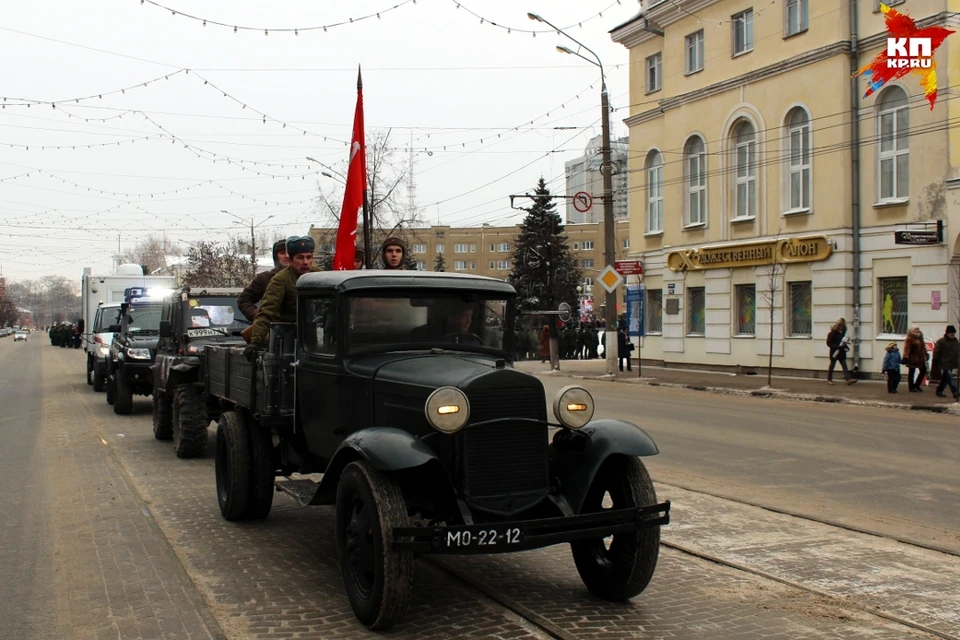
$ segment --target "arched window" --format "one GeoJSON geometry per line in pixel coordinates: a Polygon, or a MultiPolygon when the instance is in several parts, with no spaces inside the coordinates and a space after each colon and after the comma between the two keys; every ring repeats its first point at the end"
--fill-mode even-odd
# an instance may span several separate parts
{"type": "Polygon", "coordinates": [[[684,146],[686,205],[686,225],[706,224],[706,157],[704,141],[698,136],[692,136],[684,146]]]}
{"type": "Polygon", "coordinates": [[[788,198],[785,203],[788,211],[809,210],[812,190],[810,117],[803,108],[797,108],[792,111],[787,119],[788,168],[787,187],[788,198]]]}
{"type": "Polygon", "coordinates": [[[659,232],[663,230],[663,160],[660,152],[655,150],[648,154],[646,163],[647,185],[647,232],[659,232]]]}
{"type": "Polygon", "coordinates": [[[909,112],[907,95],[901,88],[894,86],[887,89],[882,93],[879,101],[878,134],[880,145],[878,156],[878,165],[879,197],[881,201],[885,200],[905,198],[909,197],[909,112]]]}
{"type": "Polygon", "coordinates": [[[753,125],[748,121],[743,120],[735,126],[733,138],[734,146],[734,162],[735,166],[734,177],[734,219],[748,218],[756,216],[757,187],[756,180],[756,166],[757,158],[756,131],[753,125]]]}

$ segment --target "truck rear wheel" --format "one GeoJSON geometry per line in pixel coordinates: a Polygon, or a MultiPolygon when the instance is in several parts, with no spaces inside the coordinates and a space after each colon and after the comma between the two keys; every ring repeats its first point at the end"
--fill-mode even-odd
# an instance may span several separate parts
{"type": "Polygon", "coordinates": [[[172,425],[172,403],[165,393],[157,389],[154,389],[153,398],[153,431],[154,435],[157,440],[170,440],[172,437],[173,426],[172,425]]]}
{"type": "Polygon", "coordinates": [[[191,458],[204,455],[207,443],[207,429],[209,422],[205,401],[200,390],[191,383],[178,384],[174,392],[172,407],[173,437],[174,450],[178,458],[191,458]]]}
{"type": "Polygon", "coordinates": [[[234,410],[223,413],[219,419],[216,440],[216,448],[215,471],[218,501],[222,517],[230,522],[245,518],[248,506],[250,469],[250,450],[246,424],[242,415],[234,410]]]}
{"type": "Polygon", "coordinates": [[[125,415],[132,413],[133,395],[133,391],[124,378],[122,371],[118,370],[114,376],[115,384],[113,402],[113,406],[115,414],[125,415]]]}
{"type": "Polygon", "coordinates": [[[347,465],[340,478],[336,497],[337,543],[341,573],[347,595],[355,615],[363,624],[372,629],[388,629],[403,618],[411,598],[414,561],[413,553],[393,550],[393,529],[408,524],[407,510],[400,487],[394,478],[375,469],[365,461],[358,461],[347,465]]]}
{"type": "Polygon", "coordinates": [[[248,429],[249,434],[251,467],[249,482],[249,495],[246,519],[262,519],[268,516],[272,506],[272,502],[275,491],[276,465],[274,464],[272,435],[269,430],[252,424],[248,429]]]}
{"type": "MultiPolygon", "coordinates": [[[[583,582],[594,595],[609,601],[622,601],[636,596],[646,588],[652,578],[658,559],[660,535],[660,527],[652,527],[633,532],[616,533],[609,540],[598,538],[572,542],[571,546],[576,566],[583,582]]],[[[651,479],[640,459],[618,454],[609,457],[600,468],[588,492],[580,513],[593,513],[612,508],[604,505],[604,497],[609,496],[614,510],[656,504],[656,493],[651,479]]]]}

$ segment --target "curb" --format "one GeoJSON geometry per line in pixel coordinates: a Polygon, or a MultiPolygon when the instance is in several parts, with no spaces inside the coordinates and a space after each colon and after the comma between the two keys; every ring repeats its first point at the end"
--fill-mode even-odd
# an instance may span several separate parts
{"type": "Polygon", "coordinates": [[[736,389],[693,384],[665,383],[648,378],[630,379],[620,379],[616,377],[567,374],[557,370],[547,372],[534,372],[534,375],[562,376],[575,379],[678,389],[701,391],[723,395],[805,401],[868,407],[960,415],[960,403],[949,405],[939,405],[896,403],[871,400],[860,400],[837,396],[780,391],[773,389],[736,389]]]}

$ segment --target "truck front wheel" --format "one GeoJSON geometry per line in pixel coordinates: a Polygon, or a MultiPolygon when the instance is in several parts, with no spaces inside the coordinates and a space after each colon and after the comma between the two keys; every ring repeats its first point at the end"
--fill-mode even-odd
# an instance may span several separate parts
{"type": "Polygon", "coordinates": [[[406,505],[400,487],[394,478],[375,469],[365,461],[349,463],[342,474],[338,485],[336,501],[336,529],[339,560],[344,587],[355,615],[363,624],[372,629],[388,629],[403,618],[411,598],[414,561],[413,553],[393,550],[393,528],[408,525],[406,505]]]}
{"type": "Polygon", "coordinates": [[[209,421],[204,399],[200,390],[191,383],[178,384],[175,390],[173,400],[173,440],[174,450],[178,458],[191,458],[204,455],[207,443],[207,429],[209,421]]]}
{"type": "Polygon", "coordinates": [[[170,440],[172,437],[173,426],[172,425],[172,402],[163,391],[154,388],[153,397],[153,431],[154,435],[157,440],[170,440]]]}
{"type": "Polygon", "coordinates": [[[247,511],[249,491],[250,465],[249,441],[245,421],[242,415],[235,411],[227,411],[222,414],[218,422],[216,442],[215,474],[219,507],[223,518],[232,521],[243,519],[247,511]]]}
{"type": "Polygon", "coordinates": [[[107,376],[105,380],[106,402],[110,405],[114,405],[115,399],[115,382],[111,376],[107,376]]]}
{"type": "Polygon", "coordinates": [[[87,368],[86,372],[87,376],[87,385],[93,385],[93,374],[94,362],[92,354],[88,354],[87,359],[87,368]]]}
{"type": "MultiPolygon", "coordinates": [[[[644,590],[652,578],[658,559],[660,535],[660,527],[652,527],[633,532],[616,533],[609,539],[597,538],[571,542],[574,560],[582,581],[593,594],[608,601],[621,601],[634,597],[644,590]]],[[[657,504],[653,483],[643,464],[637,458],[618,454],[609,457],[600,468],[586,496],[581,513],[593,513],[611,509],[620,509],[657,504]],[[605,504],[604,497],[609,497],[612,507],[605,504]]]]}
{"type": "Polygon", "coordinates": [[[122,370],[117,370],[114,377],[115,383],[113,402],[113,407],[116,414],[124,415],[132,413],[133,395],[133,391],[125,379],[122,370]]]}
{"type": "Polygon", "coordinates": [[[107,378],[105,374],[98,372],[94,368],[93,381],[93,390],[96,392],[101,392],[105,390],[107,378]]]}

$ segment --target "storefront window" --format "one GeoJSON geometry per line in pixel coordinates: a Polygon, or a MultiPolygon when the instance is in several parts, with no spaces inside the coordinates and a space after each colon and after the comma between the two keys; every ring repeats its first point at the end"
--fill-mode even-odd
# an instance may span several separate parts
{"type": "Polygon", "coordinates": [[[906,277],[897,277],[893,278],[879,278],[878,287],[880,297],[879,304],[881,311],[881,319],[882,325],[880,333],[885,334],[906,335],[908,327],[908,286],[906,277]]]}
{"type": "Polygon", "coordinates": [[[654,290],[647,290],[646,295],[647,298],[646,303],[647,316],[646,321],[646,333],[651,334],[653,333],[658,334],[662,333],[662,289],[656,289],[654,290]]]}
{"type": "Polygon", "coordinates": [[[792,337],[810,337],[812,333],[812,282],[792,282],[788,284],[790,309],[788,331],[788,335],[792,337]]]}
{"type": "Polygon", "coordinates": [[[736,324],[736,335],[754,335],[756,324],[756,289],[755,285],[737,285],[735,289],[736,295],[736,309],[737,313],[736,324]]]}
{"type": "Polygon", "coordinates": [[[705,332],[705,289],[702,287],[691,287],[687,289],[687,317],[688,335],[703,335],[705,332]]]}

